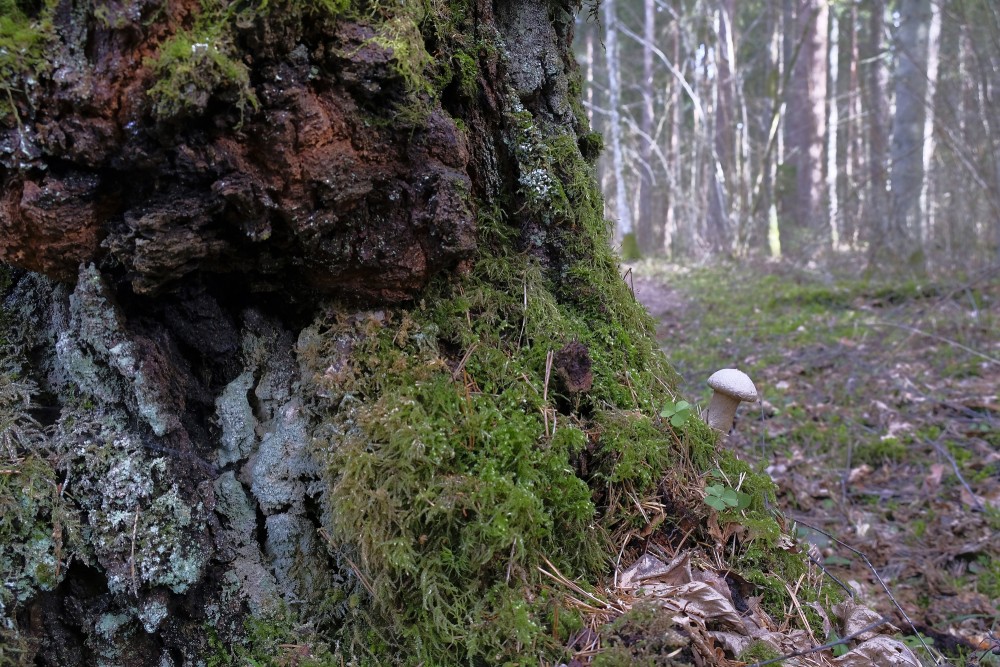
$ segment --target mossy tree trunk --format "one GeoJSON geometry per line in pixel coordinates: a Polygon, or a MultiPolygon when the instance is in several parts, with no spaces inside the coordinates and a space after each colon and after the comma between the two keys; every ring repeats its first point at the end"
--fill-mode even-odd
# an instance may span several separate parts
{"type": "MultiPolygon", "coordinates": [[[[151,665],[330,662],[484,664],[557,658],[579,621],[543,583],[537,567],[547,560],[568,577],[594,580],[606,571],[617,496],[652,490],[675,452],[676,435],[655,417],[672,381],[645,316],[619,275],[592,170],[601,142],[588,133],[570,43],[577,3],[557,0],[270,1],[127,0],[118,3],[6,1],[2,23],[0,166],[0,259],[12,267],[4,292],[0,552],[1,663],[151,665]]],[[[693,427],[695,442],[712,443],[712,436],[693,427]]]]}

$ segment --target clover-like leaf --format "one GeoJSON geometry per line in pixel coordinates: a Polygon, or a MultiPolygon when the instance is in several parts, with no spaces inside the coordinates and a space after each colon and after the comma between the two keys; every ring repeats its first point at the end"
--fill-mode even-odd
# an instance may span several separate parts
{"type": "Polygon", "coordinates": [[[720,495],[720,497],[725,504],[730,507],[736,507],[739,503],[738,492],[730,488],[724,488],[720,495]]]}
{"type": "Polygon", "coordinates": [[[707,495],[704,500],[707,505],[718,511],[722,511],[726,508],[726,504],[720,497],[712,495],[707,495]]]}

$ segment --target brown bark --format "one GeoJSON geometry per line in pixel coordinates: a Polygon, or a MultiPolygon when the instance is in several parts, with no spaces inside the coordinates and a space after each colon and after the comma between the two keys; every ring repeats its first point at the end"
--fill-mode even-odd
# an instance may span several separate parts
{"type": "MultiPolygon", "coordinates": [[[[784,139],[787,165],[793,173],[792,188],[784,207],[786,222],[782,229],[788,231],[788,246],[793,253],[806,250],[817,232],[826,230],[826,215],[823,209],[824,193],[824,156],[826,87],[827,2],[820,0],[798,0],[795,9],[794,31],[785,38],[793,40],[792,54],[798,46],[788,89],[784,139]]],[[[820,248],[810,247],[814,251],[820,248]]]]}
{"type": "MultiPolygon", "coordinates": [[[[288,295],[304,290],[384,300],[411,298],[435,273],[466,260],[474,248],[474,211],[467,206],[469,147],[450,116],[433,103],[422,118],[408,126],[392,121],[387,110],[405,102],[405,80],[393,66],[393,53],[364,24],[307,22],[299,9],[276,32],[260,21],[241,29],[237,38],[255,49],[253,75],[261,80],[259,109],[242,121],[237,109],[205,115],[189,110],[161,119],[147,94],[156,77],[147,60],[180,27],[178,22],[133,23],[119,29],[90,17],[87,44],[65,43],[55,56],[55,68],[72,68],[73,76],[52,80],[31,106],[20,109],[22,121],[38,128],[24,154],[7,157],[1,185],[5,194],[0,224],[0,260],[70,281],[82,262],[113,262],[123,267],[136,293],[157,293],[195,272],[240,277],[252,290],[288,295]],[[75,48],[89,48],[90,62],[82,70],[69,63],[75,48]],[[314,68],[339,72],[319,86],[311,79],[314,68]],[[297,44],[308,45],[310,52],[295,51],[297,44]]],[[[223,103],[228,90],[206,91],[205,109],[223,103]]],[[[198,2],[186,2],[180,14],[197,14],[198,2]]],[[[20,130],[15,126],[4,130],[9,142],[20,130]]]]}

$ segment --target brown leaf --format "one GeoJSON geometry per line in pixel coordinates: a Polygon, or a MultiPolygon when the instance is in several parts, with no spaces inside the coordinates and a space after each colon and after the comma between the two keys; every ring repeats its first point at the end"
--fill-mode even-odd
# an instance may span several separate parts
{"type": "Polygon", "coordinates": [[[835,658],[832,662],[839,667],[921,667],[920,663],[909,648],[900,642],[885,636],[875,636],[842,656],[835,658]]]}
{"type": "Polygon", "coordinates": [[[928,492],[934,492],[940,487],[943,475],[946,469],[946,467],[942,464],[932,464],[930,473],[924,477],[924,489],[928,492]]]}
{"type": "MultiPolygon", "coordinates": [[[[857,604],[852,600],[846,600],[833,606],[834,612],[842,622],[843,626],[842,635],[847,636],[852,635],[881,618],[881,614],[862,605],[857,604]]],[[[886,623],[859,635],[858,638],[863,641],[874,637],[878,634],[874,630],[885,627],[895,630],[891,624],[886,623]]]]}
{"type": "Polygon", "coordinates": [[[620,588],[630,588],[648,580],[652,580],[670,585],[680,585],[690,582],[692,578],[690,566],[690,558],[688,552],[684,552],[673,559],[669,565],[649,554],[645,554],[618,576],[618,584],[620,588]]]}

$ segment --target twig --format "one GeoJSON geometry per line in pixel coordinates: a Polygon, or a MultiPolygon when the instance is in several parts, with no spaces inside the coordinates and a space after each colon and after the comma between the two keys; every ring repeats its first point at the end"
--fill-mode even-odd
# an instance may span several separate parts
{"type": "Polygon", "coordinates": [[[471,355],[477,347],[477,343],[473,343],[466,352],[453,372],[452,379],[454,381],[458,379],[471,355]]]}
{"type": "Polygon", "coordinates": [[[547,404],[547,397],[552,365],[553,365],[554,355],[553,351],[549,350],[547,353],[545,371],[543,391],[543,402],[547,404]]]}
{"type": "Polygon", "coordinates": [[[566,578],[548,559],[543,556],[543,560],[552,571],[548,571],[541,567],[537,566],[538,571],[559,583],[569,588],[578,594],[588,598],[598,605],[598,609],[605,611],[611,610],[622,614],[624,610],[619,606],[603,600],[587,591],[574,582],[566,578]]]}
{"type": "Polygon", "coordinates": [[[804,650],[798,651],[779,657],[747,665],[747,667],[762,667],[793,658],[807,655],[832,648],[839,645],[845,644],[861,635],[874,629],[890,621],[889,616],[884,616],[849,635],[823,645],[804,650]]]}
{"type": "Polygon", "coordinates": [[[518,338],[516,348],[520,349],[525,333],[526,329],[528,305],[527,280],[527,274],[525,273],[523,281],[523,305],[522,326],[518,338]]]}
{"type": "Polygon", "coordinates": [[[794,521],[820,533],[862,558],[866,565],[872,573],[894,606],[904,619],[919,641],[921,645],[927,653],[934,661],[935,665],[939,664],[937,659],[924,641],[922,636],[906,613],[898,603],[885,583],[865,554],[827,532],[796,517],[792,517],[794,521]]]}
{"type": "Polygon", "coordinates": [[[637,300],[636,298],[633,277],[633,272],[630,266],[622,277],[624,281],[627,279],[633,299],[637,300]]]}
{"type": "Polygon", "coordinates": [[[373,599],[377,599],[377,597],[373,587],[361,571],[359,567],[349,558],[345,555],[343,555],[344,560],[346,561],[355,576],[373,599]]]}
{"type": "Polygon", "coordinates": [[[1000,365],[1000,359],[987,355],[951,339],[935,334],[907,325],[881,320],[871,320],[872,326],[884,326],[893,327],[905,330],[946,343],[992,363],[1000,365]]]}
{"type": "MultiPolygon", "coordinates": [[[[947,448],[943,447],[937,440],[933,440],[929,443],[949,461],[956,475],[961,483],[969,494],[975,507],[982,513],[985,509],[961,473],[955,460],[947,450],[947,448]]],[[[919,441],[926,443],[923,439],[915,438],[919,441]]]]}
{"type": "Polygon", "coordinates": [[[816,565],[829,577],[837,584],[846,591],[852,599],[855,597],[855,592],[837,577],[830,572],[822,563],[811,555],[808,555],[810,561],[816,565]]]}

